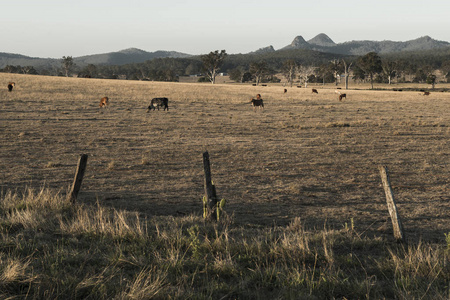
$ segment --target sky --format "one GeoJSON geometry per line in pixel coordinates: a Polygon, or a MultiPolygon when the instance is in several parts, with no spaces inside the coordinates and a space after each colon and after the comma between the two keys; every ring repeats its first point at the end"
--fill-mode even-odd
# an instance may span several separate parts
{"type": "Polygon", "coordinates": [[[450,0],[423,1],[415,0],[404,1],[386,0],[308,0],[229,0],[225,1],[201,0],[130,0],[126,1],[112,0],[16,0],[12,1],[0,0],[2,11],[0,22],[0,52],[15,53],[34,57],[51,58],[71,57],[112,52],[130,48],[137,48],[151,52],[159,50],[175,51],[196,55],[224,49],[230,54],[246,53],[271,45],[277,50],[289,44],[299,35],[308,40],[321,33],[326,33],[336,44],[352,40],[397,41],[407,41],[427,35],[435,39],[450,42],[450,0]]]}

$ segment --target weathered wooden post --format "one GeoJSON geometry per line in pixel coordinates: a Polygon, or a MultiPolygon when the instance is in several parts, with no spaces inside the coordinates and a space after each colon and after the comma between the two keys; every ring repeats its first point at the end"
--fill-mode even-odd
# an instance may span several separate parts
{"type": "Polygon", "coordinates": [[[386,200],[390,216],[392,221],[394,233],[394,237],[399,241],[406,242],[406,237],[404,233],[401,221],[397,211],[396,203],[395,202],[394,197],[389,178],[388,170],[386,166],[379,166],[382,181],[386,196],[386,200]]]}
{"type": "Polygon", "coordinates": [[[203,153],[203,162],[205,177],[205,194],[208,207],[208,211],[207,218],[210,220],[217,220],[217,211],[216,213],[217,198],[215,186],[212,184],[210,164],[209,155],[207,151],[203,153]]]}
{"type": "Polygon", "coordinates": [[[73,204],[75,204],[78,194],[79,190],[80,190],[84,174],[86,168],[88,155],[86,154],[82,154],[79,159],[77,168],[73,183],[70,194],[69,199],[73,204]]]}

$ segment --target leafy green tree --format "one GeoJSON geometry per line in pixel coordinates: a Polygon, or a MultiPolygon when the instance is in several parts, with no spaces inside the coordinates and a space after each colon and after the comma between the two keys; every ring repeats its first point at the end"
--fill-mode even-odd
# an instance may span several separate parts
{"type": "Polygon", "coordinates": [[[373,87],[374,75],[381,72],[382,70],[382,66],[381,59],[376,52],[370,52],[365,55],[361,57],[359,57],[358,61],[358,65],[364,72],[369,78],[371,83],[371,87],[373,90],[373,87]]]}
{"type": "Polygon", "coordinates": [[[201,59],[203,63],[203,68],[207,76],[212,84],[216,83],[215,82],[216,77],[218,74],[218,72],[222,66],[227,55],[227,54],[225,50],[221,50],[220,52],[217,50],[213,52],[211,52],[207,55],[203,55],[202,54],[201,59]]]}
{"type": "Polygon", "coordinates": [[[256,85],[260,85],[259,84],[264,78],[266,76],[270,74],[270,70],[268,67],[266,62],[264,61],[260,61],[262,62],[254,62],[250,64],[250,72],[255,79],[256,85]]]}
{"type": "Polygon", "coordinates": [[[418,69],[416,72],[414,77],[413,80],[414,83],[422,83],[426,81],[427,80],[427,76],[426,72],[422,69],[418,69]]]}
{"type": "Polygon", "coordinates": [[[237,82],[243,82],[243,77],[244,71],[243,69],[238,67],[239,68],[235,68],[229,71],[229,78],[237,82]]]}
{"type": "Polygon", "coordinates": [[[90,78],[94,78],[98,77],[98,73],[97,66],[96,66],[93,64],[89,64],[81,70],[79,74],[79,76],[84,77],[90,78]]]}
{"type": "Polygon", "coordinates": [[[65,72],[65,76],[68,77],[71,70],[75,65],[74,61],[73,60],[72,56],[63,56],[62,61],[62,67],[65,72]]]}
{"type": "Polygon", "coordinates": [[[436,75],[435,75],[431,73],[427,76],[426,80],[427,84],[431,84],[432,85],[432,89],[436,88],[435,87],[436,81],[436,75]]]}

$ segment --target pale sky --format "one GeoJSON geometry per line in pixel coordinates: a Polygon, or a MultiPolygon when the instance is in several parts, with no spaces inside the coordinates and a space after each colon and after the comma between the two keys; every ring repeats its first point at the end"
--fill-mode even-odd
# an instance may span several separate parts
{"type": "Polygon", "coordinates": [[[127,1],[115,0],[0,0],[2,11],[0,21],[0,52],[16,53],[34,57],[57,58],[64,56],[79,56],[117,51],[133,47],[151,52],[159,50],[176,51],[191,54],[205,54],[211,51],[225,49],[229,54],[246,53],[271,45],[276,49],[286,46],[299,34],[307,41],[320,33],[325,33],[336,43],[354,40],[380,40],[406,41],[428,35],[437,40],[450,41],[450,0],[423,1],[415,0],[371,0],[309,0],[254,0],[248,1],[240,0],[213,1],[199,0],[131,0],[127,1]]]}

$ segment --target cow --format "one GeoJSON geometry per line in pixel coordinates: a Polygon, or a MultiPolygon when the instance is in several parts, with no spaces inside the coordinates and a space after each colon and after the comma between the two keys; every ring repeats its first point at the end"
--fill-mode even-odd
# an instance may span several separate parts
{"type": "Polygon", "coordinates": [[[339,95],[338,97],[340,102],[341,101],[342,101],[343,98],[346,98],[346,94],[341,92],[342,91],[336,90],[335,89],[335,93],[339,95]]]}
{"type": "Polygon", "coordinates": [[[312,89],[312,93],[314,93],[318,94],[318,93],[317,89],[312,89]]]}
{"type": "Polygon", "coordinates": [[[426,96],[430,95],[430,92],[423,92],[422,96],[423,95],[426,96]]]}
{"type": "Polygon", "coordinates": [[[109,99],[108,97],[105,97],[101,98],[99,106],[100,108],[105,107],[106,109],[106,107],[109,103],[109,99]]]}
{"type": "Polygon", "coordinates": [[[11,92],[12,91],[14,86],[15,86],[15,82],[9,82],[7,88],[8,86],[8,91],[11,92]]]}
{"type": "Polygon", "coordinates": [[[148,107],[147,112],[151,111],[152,109],[155,110],[155,105],[158,110],[159,110],[159,107],[164,107],[164,110],[168,109],[167,110],[167,111],[169,110],[168,103],[168,98],[164,97],[160,97],[162,98],[154,98],[152,99],[150,104],[148,107]]]}
{"type": "Polygon", "coordinates": [[[256,111],[256,107],[259,107],[262,111],[264,108],[264,106],[263,99],[262,99],[260,94],[257,94],[256,99],[251,98],[250,104],[251,102],[254,110],[255,111],[256,111]]]}
{"type": "Polygon", "coordinates": [[[287,93],[287,89],[284,89],[284,93],[287,93]]]}

